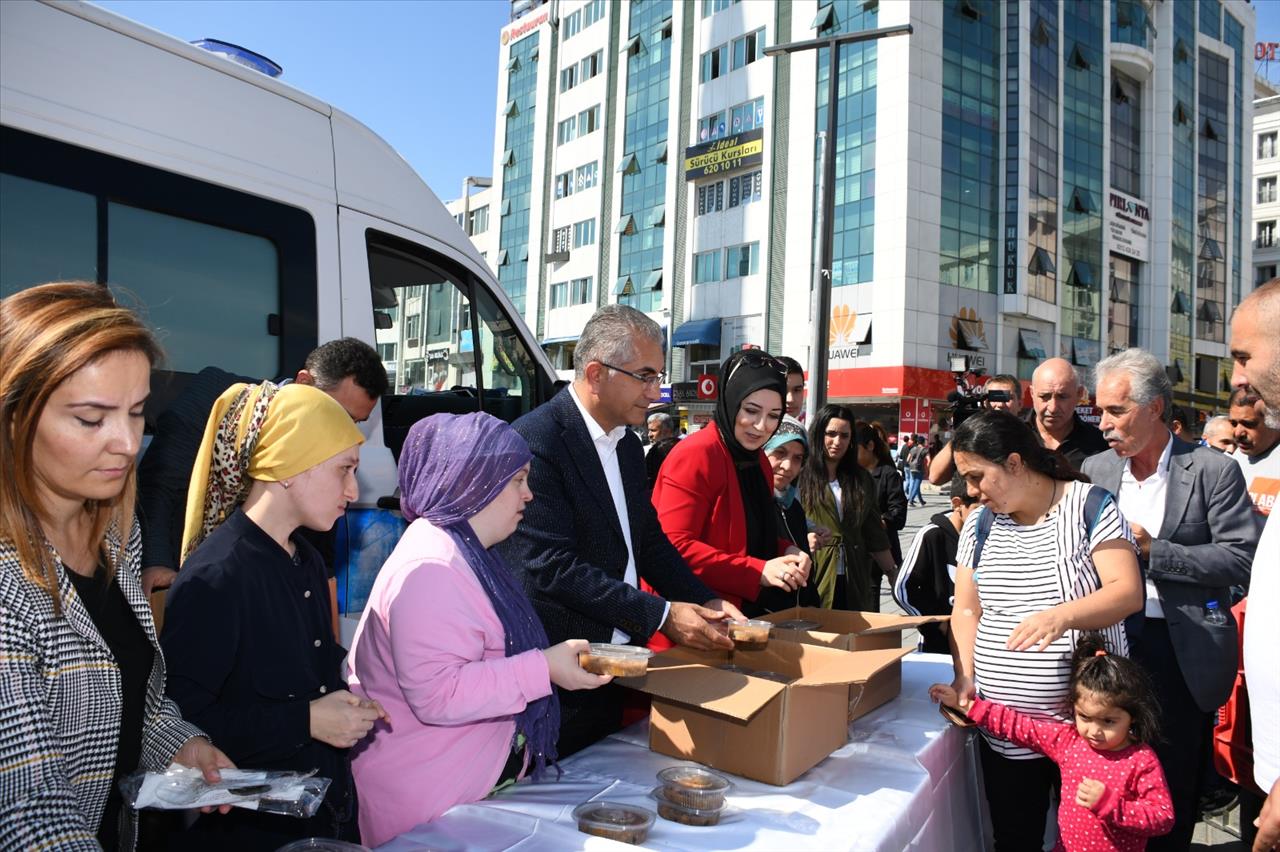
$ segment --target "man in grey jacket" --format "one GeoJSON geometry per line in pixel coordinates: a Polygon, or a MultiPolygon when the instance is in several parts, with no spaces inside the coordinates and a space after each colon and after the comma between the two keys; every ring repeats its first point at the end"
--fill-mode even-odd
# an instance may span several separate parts
{"type": "Polygon", "coordinates": [[[1139,545],[1146,588],[1145,611],[1127,621],[1133,657],[1147,669],[1155,684],[1162,711],[1162,738],[1155,746],[1167,778],[1175,810],[1175,827],[1169,835],[1149,840],[1148,850],[1188,849],[1196,820],[1199,778],[1208,757],[1213,715],[1228,697],[1237,670],[1238,636],[1231,613],[1231,586],[1247,587],[1259,531],[1238,465],[1222,454],[1189,444],[1173,436],[1167,425],[1173,392],[1164,368],[1153,355],[1131,348],[1102,360],[1096,365],[1097,403],[1102,409],[1101,430],[1112,449],[1086,459],[1082,470],[1095,482],[1114,493],[1139,545]]]}

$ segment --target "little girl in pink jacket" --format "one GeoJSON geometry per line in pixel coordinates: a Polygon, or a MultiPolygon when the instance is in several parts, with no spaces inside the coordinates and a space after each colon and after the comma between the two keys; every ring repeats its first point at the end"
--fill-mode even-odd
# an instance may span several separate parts
{"type": "Polygon", "coordinates": [[[1075,721],[1070,723],[1032,717],[1002,705],[979,698],[964,707],[953,687],[936,683],[929,691],[934,700],[968,715],[969,719],[993,734],[1051,758],[1061,770],[1061,800],[1058,811],[1059,839],[1054,852],[1106,852],[1138,852],[1146,847],[1147,838],[1166,834],[1174,827],[1174,810],[1160,763],[1149,743],[1156,735],[1157,704],[1144,672],[1132,660],[1108,654],[1101,634],[1091,632],[1080,637],[1073,657],[1069,696],[1075,721]]]}

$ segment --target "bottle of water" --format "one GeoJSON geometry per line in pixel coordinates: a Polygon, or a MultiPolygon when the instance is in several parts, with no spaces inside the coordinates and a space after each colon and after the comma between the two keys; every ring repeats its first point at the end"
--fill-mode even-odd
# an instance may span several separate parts
{"type": "Polygon", "coordinates": [[[1228,617],[1219,607],[1218,601],[1213,600],[1206,603],[1205,608],[1205,619],[1206,623],[1218,626],[1225,626],[1228,622],[1228,617]]]}

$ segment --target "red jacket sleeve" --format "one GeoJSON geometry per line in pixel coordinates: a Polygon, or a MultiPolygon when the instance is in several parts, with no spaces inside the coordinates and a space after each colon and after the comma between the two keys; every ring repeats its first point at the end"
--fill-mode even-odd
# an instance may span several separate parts
{"type": "Polygon", "coordinates": [[[759,593],[764,561],[745,554],[745,518],[739,518],[736,526],[743,530],[742,542],[732,542],[729,519],[724,517],[734,496],[728,490],[731,484],[723,473],[716,454],[719,447],[719,435],[711,434],[702,439],[701,432],[680,442],[662,466],[653,493],[653,500],[662,529],[699,579],[717,593],[733,601],[755,600],[759,593]]]}
{"type": "Polygon", "coordinates": [[[1077,735],[1072,726],[1056,720],[1038,719],[997,703],[978,698],[972,705],[967,715],[976,723],[991,733],[1016,745],[1031,749],[1056,761],[1077,735]]]}
{"type": "Polygon", "coordinates": [[[1140,756],[1144,763],[1136,769],[1132,794],[1128,795],[1108,787],[1093,809],[1099,818],[1107,823],[1142,836],[1158,836],[1168,833],[1174,825],[1174,812],[1163,771],[1154,753],[1145,750],[1140,756]]]}

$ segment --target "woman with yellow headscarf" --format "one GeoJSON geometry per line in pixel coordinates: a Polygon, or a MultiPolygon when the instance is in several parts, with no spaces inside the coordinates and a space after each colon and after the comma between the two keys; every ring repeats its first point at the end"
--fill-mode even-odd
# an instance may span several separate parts
{"type": "Polygon", "coordinates": [[[169,594],[161,643],[170,668],[168,691],[188,718],[209,732],[239,766],[256,769],[317,771],[333,781],[318,814],[309,820],[238,810],[220,821],[200,818],[182,839],[183,849],[272,850],[298,837],[358,838],[356,802],[346,751],[386,715],[378,704],[347,692],[339,669],[346,652],[334,639],[329,622],[328,586],[321,557],[297,531],[330,529],[358,493],[355,476],[363,436],[343,408],[323,391],[304,385],[234,385],[219,398],[209,418],[188,494],[182,569],[169,594]]]}

